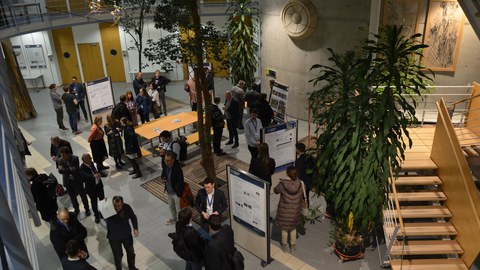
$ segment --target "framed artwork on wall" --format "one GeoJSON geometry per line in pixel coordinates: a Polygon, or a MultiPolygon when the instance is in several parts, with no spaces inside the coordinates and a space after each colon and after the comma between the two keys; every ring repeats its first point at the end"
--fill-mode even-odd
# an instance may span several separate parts
{"type": "Polygon", "coordinates": [[[416,33],[417,33],[417,27],[419,15],[421,10],[421,6],[422,0],[385,0],[384,3],[382,26],[391,25],[403,25],[403,31],[404,35],[408,37],[416,33]]]}
{"type": "Polygon", "coordinates": [[[459,49],[465,21],[465,17],[462,9],[457,1],[443,1],[431,0],[427,17],[427,22],[424,43],[429,46],[423,53],[424,57],[422,60],[422,64],[434,71],[455,71],[459,53],[459,49]]]}

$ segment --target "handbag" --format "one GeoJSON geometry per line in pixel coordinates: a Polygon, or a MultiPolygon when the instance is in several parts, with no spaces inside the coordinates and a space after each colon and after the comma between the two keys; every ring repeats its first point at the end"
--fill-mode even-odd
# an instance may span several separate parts
{"type": "Polygon", "coordinates": [[[300,180],[301,182],[303,194],[303,198],[301,199],[300,204],[302,208],[301,210],[301,214],[306,217],[309,213],[309,209],[308,207],[306,194],[305,187],[303,181],[300,180]]]}

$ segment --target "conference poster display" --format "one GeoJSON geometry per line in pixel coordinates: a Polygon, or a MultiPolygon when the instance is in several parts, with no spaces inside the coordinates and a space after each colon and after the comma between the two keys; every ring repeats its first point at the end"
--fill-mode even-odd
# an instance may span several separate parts
{"type": "Polygon", "coordinates": [[[38,69],[45,68],[47,67],[42,46],[43,45],[36,44],[38,45],[25,45],[25,49],[26,53],[29,63],[30,68],[33,69],[38,69]]]}
{"type": "Polygon", "coordinates": [[[286,85],[282,84],[278,82],[274,82],[271,93],[270,98],[270,105],[272,108],[274,112],[274,121],[277,122],[285,122],[286,120],[286,109],[288,97],[288,91],[289,87],[286,85]]]}
{"type": "Polygon", "coordinates": [[[110,77],[105,77],[97,80],[86,82],[85,86],[86,90],[86,95],[88,103],[90,115],[90,120],[93,121],[93,118],[98,115],[102,116],[105,124],[106,119],[106,115],[111,112],[115,104],[114,101],[113,90],[111,82],[110,77]]]}
{"type": "Polygon", "coordinates": [[[231,225],[235,236],[235,242],[254,255],[263,260],[262,264],[266,263],[270,261],[270,236],[269,213],[270,210],[269,187],[268,183],[249,173],[227,165],[227,175],[229,192],[230,214],[231,225]]]}
{"type": "Polygon", "coordinates": [[[289,166],[294,164],[296,157],[296,150],[295,145],[297,141],[297,126],[298,126],[296,121],[290,121],[279,124],[262,129],[262,142],[269,144],[269,153],[271,157],[275,157],[276,168],[276,172],[286,169],[289,166]]]}

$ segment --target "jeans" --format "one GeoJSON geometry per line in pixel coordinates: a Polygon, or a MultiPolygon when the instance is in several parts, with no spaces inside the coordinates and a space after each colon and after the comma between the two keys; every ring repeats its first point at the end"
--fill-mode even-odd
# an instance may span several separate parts
{"type": "Polygon", "coordinates": [[[149,111],[140,110],[139,113],[140,111],[139,115],[140,113],[141,122],[142,124],[146,122],[149,122],[149,111]]]}
{"type": "Polygon", "coordinates": [[[58,108],[60,109],[55,109],[56,115],[56,120],[58,125],[60,129],[64,129],[66,128],[63,123],[63,107],[58,108]]]}
{"type": "Polygon", "coordinates": [[[167,197],[170,211],[172,216],[171,219],[176,221],[178,220],[177,215],[180,210],[181,210],[180,205],[180,198],[175,194],[173,194],[167,193],[167,197]]]}
{"type": "Polygon", "coordinates": [[[165,95],[165,91],[163,90],[158,90],[158,96],[161,102],[162,107],[158,109],[161,111],[159,112],[163,112],[164,115],[167,115],[166,99],[165,95]]]}
{"type": "Polygon", "coordinates": [[[296,229],[291,230],[289,231],[285,229],[282,229],[281,234],[281,244],[283,245],[287,245],[288,243],[288,235],[290,235],[290,244],[293,245],[291,246],[296,245],[296,229]]]}
{"type": "Polygon", "coordinates": [[[126,239],[114,240],[109,240],[110,245],[114,256],[115,266],[116,270],[122,270],[122,261],[123,255],[122,244],[125,249],[127,254],[127,256],[128,270],[134,270],[135,268],[135,254],[133,244],[133,239],[131,235],[129,235],[126,239]]]}
{"type": "Polygon", "coordinates": [[[79,111],[76,111],[72,112],[68,112],[70,126],[72,130],[72,132],[74,132],[78,131],[77,124],[77,112],[79,111]]]}

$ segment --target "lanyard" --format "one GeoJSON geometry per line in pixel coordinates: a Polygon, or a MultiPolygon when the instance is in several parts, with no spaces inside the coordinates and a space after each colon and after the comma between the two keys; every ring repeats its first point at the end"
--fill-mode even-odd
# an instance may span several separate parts
{"type": "Polygon", "coordinates": [[[256,119],[254,120],[255,119],[251,119],[252,121],[251,120],[252,125],[255,129],[255,132],[257,132],[257,123],[256,119]]]}
{"type": "Polygon", "coordinates": [[[212,193],[211,200],[209,200],[208,195],[208,193],[206,198],[208,207],[212,207],[212,206],[214,199],[214,193],[212,193]]]}

